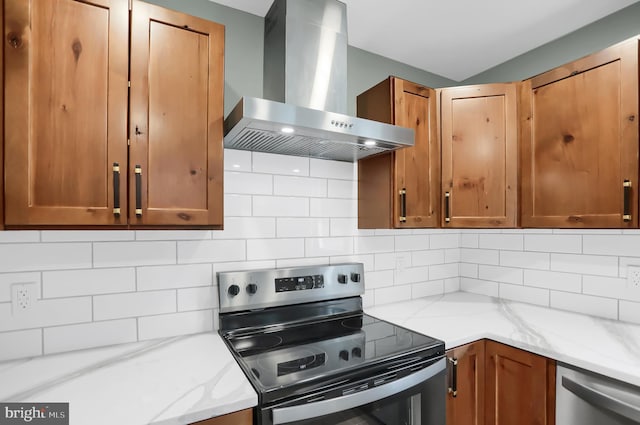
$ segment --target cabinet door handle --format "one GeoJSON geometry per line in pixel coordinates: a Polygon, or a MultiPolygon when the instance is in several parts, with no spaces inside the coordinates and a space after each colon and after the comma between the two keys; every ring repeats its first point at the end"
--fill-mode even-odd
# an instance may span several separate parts
{"type": "Polygon", "coordinates": [[[115,162],[114,161],[112,170],[113,174],[113,184],[114,202],[113,213],[116,218],[120,217],[121,212],[120,203],[120,170],[119,163],[115,162]]]}
{"type": "Polygon", "coordinates": [[[623,195],[624,200],[623,213],[623,222],[631,222],[631,210],[630,212],[631,204],[631,196],[632,184],[630,180],[624,180],[623,185],[623,195]]]}
{"type": "Polygon", "coordinates": [[[406,222],[406,188],[402,188],[399,192],[400,196],[400,214],[399,221],[402,223],[406,222]]]}
{"type": "Polygon", "coordinates": [[[141,198],[142,184],[142,170],[140,165],[135,165],[135,176],[136,196],[136,200],[135,213],[137,217],[142,217],[142,202],[141,198]]]}
{"type": "Polygon", "coordinates": [[[450,192],[445,192],[444,196],[445,204],[445,217],[444,219],[445,223],[450,223],[451,220],[450,215],[450,196],[451,198],[450,192]]]}
{"type": "Polygon", "coordinates": [[[457,372],[458,358],[448,358],[448,362],[451,366],[451,372],[449,375],[449,382],[448,393],[452,395],[452,397],[457,397],[457,372]]]}

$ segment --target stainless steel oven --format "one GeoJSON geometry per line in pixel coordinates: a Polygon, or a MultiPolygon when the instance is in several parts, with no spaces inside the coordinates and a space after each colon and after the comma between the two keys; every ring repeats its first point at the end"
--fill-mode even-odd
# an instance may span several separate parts
{"type": "Polygon", "coordinates": [[[445,425],[445,363],[443,342],[362,313],[361,295],[364,291],[364,275],[362,263],[351,263],[329,266],[219,273],[217,277],[220,294],[220,333],[257,392],[259,401],[255,417],[258,425],[287,424],[300,425],[327,424],[445,425]]]}

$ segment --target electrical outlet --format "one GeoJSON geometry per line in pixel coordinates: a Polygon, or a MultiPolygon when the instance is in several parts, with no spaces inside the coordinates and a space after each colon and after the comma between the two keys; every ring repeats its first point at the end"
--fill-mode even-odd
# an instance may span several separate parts
{"type": "Polygon", "coordinates": [[[36,301],[37,295],[36,283],[33,282],[29,283],[16,283],[11,286],[12,312],[14,316],[23,314],[31,309],[36,301]]]}
{"type": "Polygon", "coordinates": [[[640,294],[640,266],[634,265],[629,265],[627,268],[627,288],[630,290],[636,291],[640,294]]]}

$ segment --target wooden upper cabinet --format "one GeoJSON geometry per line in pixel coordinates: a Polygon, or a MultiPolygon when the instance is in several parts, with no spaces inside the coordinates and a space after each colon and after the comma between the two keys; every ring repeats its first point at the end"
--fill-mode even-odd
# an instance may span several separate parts
{"type": "Polygon", "coordinates": [[[222,160],[223,156],[223,92],[224,26],[215,23],[141,2],[134,1],[132,12],[131,53],[131,83],[129,201],[131,225],[153,225],[222,226],[223,216],[222,160]]]}
{"type": "Polygon", "coordinates": [[[415,129],[415,146],[363,159],[358,162],[358,228],[414,228],[437,227],[438,223],[440,175],[440,146],[437,136],[436,95],[433,89],[393,77],[390,77],[357,97],[357,116],[415,129]]]}
{"type": "Polygon", "coordinates": [[[5,98],[9,106],[5,107],[5,221],[6,225],[111,225],[126,224],[126,186],[119,193],[114,193],[112,164],[117,163],[126,170],[127,153],[128,0],[93,0],[89,2],[70,0],[5,0],[4,50],[6,55],[5,76],[5,98]],[[114,197],[118,198],[125,213],[118,217],[113,213],[114,197]]]}
{"type": "Polygon", "coordinates": [[[529,425],[555,425],[555,361],[547,358],[492,341],[486,341],[486,381],[485,400],[486,404],[485,425],[510,425],[514,424],[529,425]]]}
{"type": "Polygon", "coordinates": [[[523,227],[625,228],[638,226],[638,39],[632,39],[540,75],[524,82],[521,92],[521,158],[522,174],[521,223],[523,227]],[[627,210],[625,211],[625,180],[630,186],[627,190],[627,210]]]}
{"type": "Polygon", "coordinates": [[[442,151],[442,227],[513,227],[517,226],[518,147],[517,88],[515,83],[504,83],[441,89],[440,107],[442,151]]]}
{"type": "Polygon", "coordinates": [[[447,351],[448,369],[448,383],[449,389],[446,404],[446,425],[484,425],[485,407],[484,395],[485,387],[485,339],[476,342],[458,347],[447,351]]]}

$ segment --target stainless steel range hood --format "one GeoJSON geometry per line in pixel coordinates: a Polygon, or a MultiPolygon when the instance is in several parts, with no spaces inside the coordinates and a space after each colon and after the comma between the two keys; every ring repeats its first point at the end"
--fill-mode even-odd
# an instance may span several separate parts
{"type": "Polygon", "coordinates": [[[345,4],[335,0],[275,0],[265,19],[264,62],[264,99],[244,97],[225,120],[224,147],[231,148],[344,161],[353,161],[381,152],[414,145],[414,130],[346,115],[347,105],[347,25],[345,4]]]}

